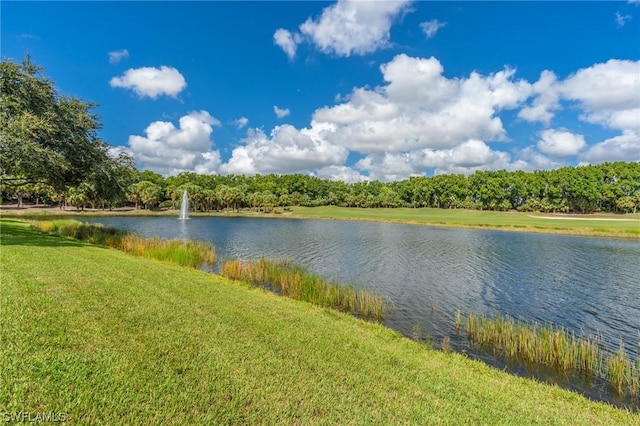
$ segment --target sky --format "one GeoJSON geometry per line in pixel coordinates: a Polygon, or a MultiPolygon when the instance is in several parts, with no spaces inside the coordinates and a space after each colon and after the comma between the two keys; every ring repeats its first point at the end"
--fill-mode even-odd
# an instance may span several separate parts
{"type": "Polygon", "coordinates": [[[98,137],[113,146],[113,153],[125,150],[133,155],[140,170],[148,169],[167,176],[186,171],[207,174],[301,173],[348,182],[367,180],[394,181],[416,176],[457,173],[471,174],[478,170],[537,170],[614,161],[640,161],[640,1],[469,1],[365,1],[339,0],[335,2],[304,1],[94,2],[0,2],[1,57],[19,62],[28,52],[61,94],[96,103],[102,127],[98,137]]]}

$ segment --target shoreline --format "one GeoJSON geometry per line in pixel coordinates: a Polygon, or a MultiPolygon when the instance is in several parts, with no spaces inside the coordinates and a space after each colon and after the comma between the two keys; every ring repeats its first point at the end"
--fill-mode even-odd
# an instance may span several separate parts
{"type": "MultiPolygon", "coordinates": [[[[514,213],[533,220],[543,220],[544,224],[508,223],[493,224],[488,222],[470,223],[461,222],[466,218],[432,219],[421,217],[419,221],[415,218],[367,217],[361,213],[394,213],[392,209],[363,209],[326,206],[324,207],[295,207],[290,211],[271,213],[248,211],[223,211],[190,213],[190,217],[246,217],[270,219],[286,218],[291,219],[309,219],[355,221],[433,226],[455,228],[476,229],[543,234],[608,238],[636,239],[640,240],[640,218],[616,217],[612,215],[593,214],[581,215],[565,213],[539,215],[516,212],[472,211],[453,210],[451,214],[485,214],[490,215],[501,214],[506,216],[514,213]],[[609,223],[638,225],[636,229],[628,229],[592,228],[584,226],[566,227],[566,221],[579,221],[585,223],[609,223]],[[335,210],[333,214],[314,211],[313,209],[335,210]],[[564,223],[552,224],[555,220],[561,221],[564,223]],[[348,214],[338,215],[342,212],[348,214]]],[[[0,205],[0,217],[39,218],[46,218],[58,216],[81,217],[151,217],[178,216],[179,210],[164,209],[160,210],[147,210],[128,207],[110,210],[92,209],[77,210],[74,206],[65,208],[40,206],[28,206],[19,208],[14,205],[0,205]]],[[[422,209],[410,209],[413,213],[418,212],[422,209]]],[[[440,213],[450,212],[447,209],[440,213]]]]}

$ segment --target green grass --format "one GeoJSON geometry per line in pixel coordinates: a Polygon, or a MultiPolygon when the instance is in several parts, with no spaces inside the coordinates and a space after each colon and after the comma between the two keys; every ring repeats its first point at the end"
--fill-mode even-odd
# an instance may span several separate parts
{"type": "Polygon", "coordinates": [[[269,292],[197,270],[133,256],[111,249],[40,233],[19,221],[1,218],[0,367],[0,412],[67,412],[70,424],[348,424],[510,424],[625,425],[640,424],[640,415],[590,401],[574,393],[504,373],[459,355],[432,351],[380,325],[360,320],[346,314],[281,297],[269,292]]]}
{"type": "Polygon", "coordinates": [[[569,215],[559,215],[532,213],[437,209],[427,208],[414,209],[410,208],[381,208],[371,209],[328,206],[326,207],[291,207],[291,217],[304,218],[317,218],[347,220],[358,220],[407,223],[508,230],[524,232],[536,232],[593,236],[606,236],[628,238],[640,238],[640,215],[587,215],[583,216],[569,215]],[[631,219],[622,221],[617,219],[631,219]]]}

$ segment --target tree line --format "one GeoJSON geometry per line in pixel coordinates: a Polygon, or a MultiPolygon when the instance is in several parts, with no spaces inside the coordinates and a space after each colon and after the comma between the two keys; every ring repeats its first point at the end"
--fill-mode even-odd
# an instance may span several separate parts
{"type": "Polygon", "coordinates": [[[459,174],[428,177],[416,177],[394,182],[366,181],[349,184],[302,174],[244,176],[240,175],[203,175],[187,172],[168,177],[149,171],[129,170],[126,187],[123,191],[110,193],[116,197],[107,198],[92,183],[86,181],[70,186],[63,192],[57,192],[53,187],[40,184],[25,184],[5,195],[56,204],[68,203],[77,207],[110,208],[130,205],[140,209],[163,208],[179,209],[183,191],[188,191],[191,211],[251,210],[268,212],[291,206],[336,206],[370,208],[421,207],[504,211],[508,210],[577,213],[607,212],[636,213],[640,205],[640,162],[616,162],[593,165],[531,172],[517,171],[478,171],[468,176],[459,174]]]}
{"type": "Polygon", "coordinates": [[[426,207],[450,209],[507,210],[554,212],[611,212],[636,213],[640,205],[640,162],[618,162],[531,172],[479,171],[467,176],[461,174],[412,177],[405,180],[393,182],[366,181],[348,184],[303,174],[271,175],[201,175],[187,172],[166,178],[149,170],[137,171],[132,156],[125,153],[115,154],[109,145],[96,136],[102,124],[93,112],[95,104],[58,94],[52,82],[42,75],[42,70],[27,57],[19,63],[3,59],[0,65],[0,195],[4,201],[8,199],[64,206],[69,204],[83,210],[87,207],[105,209],[127,206],[138,208],[178,208],[183,191],[188,191],[192,211],[202,211],[250,209],[267,212],[290,206],[323,206],[330,205],[367,208],[426,207]]]}

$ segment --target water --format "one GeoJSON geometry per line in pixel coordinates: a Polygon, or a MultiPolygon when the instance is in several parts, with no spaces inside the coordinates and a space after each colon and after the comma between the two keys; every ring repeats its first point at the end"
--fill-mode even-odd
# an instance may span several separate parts
{"type": "Polygon", "coordinates": [[[637,355],[640,324],[640,245],[638,241],[522,233],[367,222],[248,218],[199,217],[176,224],[173,218],[98,217],[90,220],[123,229],[132,230],[143,236],[202,240],[215,244],[220,257],[256,258],[262,256],[292,259],[327,277],[367,289],[387,297],[396,308],[385,320],[386,325],[410,337],[413,326],[419,325],[422,332],[438,343],[444,335],[453,335],[454,312],[510,315],[524,320],[560,325],[579,334],[602,336],[608,349],[616,351],[621,341],[634,360],[637,355]]]}
{"type": "Polygon", "coordinates": [[[188,216],[189,208],[189,201],[187,192],[186,189],[183,193],[181,204],[179,220],[185,220],[189,218],[188,216]]]}

